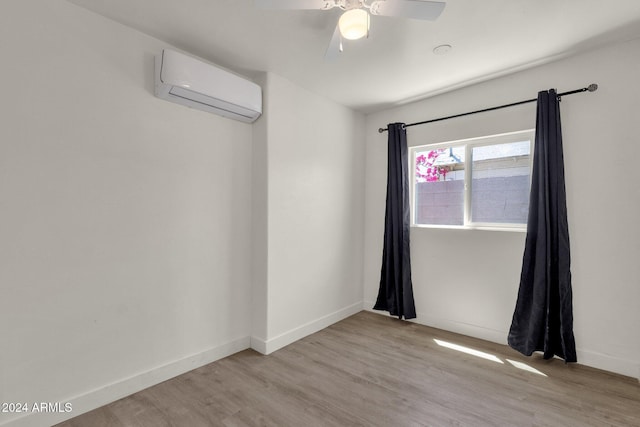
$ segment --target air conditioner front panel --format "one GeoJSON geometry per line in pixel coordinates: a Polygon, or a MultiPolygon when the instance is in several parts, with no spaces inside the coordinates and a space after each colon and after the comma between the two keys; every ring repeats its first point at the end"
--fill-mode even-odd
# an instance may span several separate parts
{"type": "Polygon", "coordinates": [[[174,102],[247,122],[254,122],[262,114],[262,92],[260,86],[230,72],[213,65],[172,50],[165,49],[162,54],[156,58],[156,96],[174,102]]]}

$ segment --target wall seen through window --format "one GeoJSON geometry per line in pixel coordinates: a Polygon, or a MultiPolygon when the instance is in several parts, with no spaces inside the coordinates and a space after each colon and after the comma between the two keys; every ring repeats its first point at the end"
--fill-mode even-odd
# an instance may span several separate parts
{"type": "Polygon", "coordinates": [[[480,227],[506,227],[523,228],[527,222],[533,139],[533,131],[520,132],[479,138],[458,142],[416,147],[412,148],[413,170],[413,225],[480,227]]]}

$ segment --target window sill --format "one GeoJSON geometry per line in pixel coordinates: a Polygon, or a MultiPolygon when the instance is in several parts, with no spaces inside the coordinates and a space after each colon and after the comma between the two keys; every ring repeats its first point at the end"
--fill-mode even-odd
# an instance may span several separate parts
{"type": "Polygon", "coordinates": [[[502,231],[511,232],[526,233],[526,226],[514,226],[492,225],[491,226],[479,225],[460,226],[454,225],[436,225],[416,224],[412,224],[410,228],[423,229],[440,229],[463,230],[469,230],[492,231],[502,231]]]}

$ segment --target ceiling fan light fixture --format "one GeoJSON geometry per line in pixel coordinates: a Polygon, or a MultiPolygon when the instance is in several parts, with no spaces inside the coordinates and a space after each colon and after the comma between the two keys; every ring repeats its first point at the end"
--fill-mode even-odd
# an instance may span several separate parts
{"type": "Polygon", "coordinates": [[[349,40],[356,40],[367,36],[369,29],[369,15],[367,11],[363,9],[352,9],[343,13],[340,18],[338,24],[342,37],[349,40]]]}

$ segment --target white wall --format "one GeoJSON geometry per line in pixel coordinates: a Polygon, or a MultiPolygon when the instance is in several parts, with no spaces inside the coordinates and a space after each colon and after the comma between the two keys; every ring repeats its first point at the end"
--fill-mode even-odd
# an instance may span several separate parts
{"type": "Polygon", "coordinates": [[[296,86],[282,77],[268,73],[264,80],[266,114],[254,133],[257,150],[254,154],[254,170],[262,175],[262,179],[254,178],[254,192],[267,190],[267,201],[260,194],[253,198],[266,217],[266,231],[256,227],[257,233],[261,235],[260,245],[267,245],[260,250],[266,260],[255,260],[254,314],[260,313],[262,318],[254,318],[253,348],[268,353],[362,309],[362,275],[364,143],[363,129],[364,116],[296,86]],[[266,308],[255,307],[256,301],[266,304],[266,308]],[[258,169],[261,156],[263,169],[258,169]]]}
{"type": "Polygon", "coordinates": [[[267,104],[269,97],[269,86],[267,82],[267,73],[260,73],[254,77],[262,87],[263,99],[263,115],[253,126],[253,144],[251,164],[252,174],[252,278],[251,304],[252,310],[251,347],[262,353],[266,352],[268,309],[268,230],[268,200],[269,165],[268,158],[268,132],[271,114],[267,104]]]}
{"type": "MultiPolygon", "coordinates": [[[[3,83],[0,117],[0,402],[74,402],[74,416],[86,409],[249,346],[251,274],[247,262],[251,249],[251,126],[161,100],[153,96],[153,58],[166,44],[60,0],[4,0],[0,5],[0,79],[3,83]]],[[[23,424],[48,425],[61,416],[35,415],[23,424]]],[[[0,425],[17,416],[1,413],[0,425]]]]}
{"type": "MultiPolygon", "coordinates": [[[[377,129],[395,121],[410,123],[536,97],[538,90],[553,88],[563,91],[579,88],[595,82],[601,86],[597,92],[566,97],[561,103],[572,258],[575,333],[580,363],[640,378],[640,335],[635,331],[640,323],[638,278],[640,274],[640,231],[637,218],[640,207],[640,169],[634,166],[640,156],[639,134],[640,88],[636,81],[640,71],[640,40],[615,45],[412,104],[367,116],[366,203],[364,289],[365,307],[372,307],[378,290],[384,217],[386,162],[386,134],[378,134],[377,129]]],[[[516,299],[525,233],[412,228],[411,240],[414,289],[419,322],[477,337],[505,343],[516,299]]],[[[536,103],[412,128],[407,131],[410,146],[527,129],[535,127],[535,107],[536,103]]]]}

